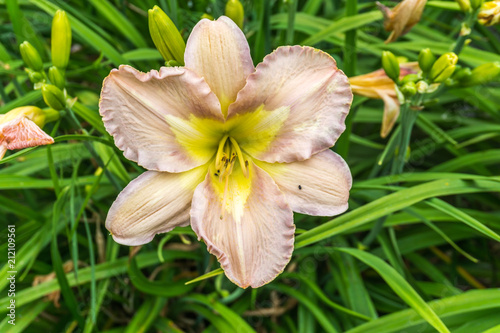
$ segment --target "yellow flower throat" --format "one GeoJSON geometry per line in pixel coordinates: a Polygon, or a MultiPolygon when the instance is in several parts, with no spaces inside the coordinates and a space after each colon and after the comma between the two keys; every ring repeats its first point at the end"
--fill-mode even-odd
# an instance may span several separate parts
{"type": "Polygon", "coordinates": [[[244,177],[248,179],[249,175],[249,163],[243,154],[237,142],[234,138],[225,135],[221,140],[218,147],[215,162],[215,171],[214,176],[217,177],[221,184],[224,180],[224,185],[221,209],[222,214],[219,219],[223,219],[229,190],[229,179],[237,159],[239,163],[244,177]]]}
{"type": "Polygon", "coordinates": [[[218,148],[215,163],[216,171],[215,176],[219,176],[219,181],[226,180],[232,172],[236,158],[238,158],[242,171],[245,177],[248,178],[248,160],[245,159],[241,150],[236,140],[226,135],[220,140],[218,148]]]}

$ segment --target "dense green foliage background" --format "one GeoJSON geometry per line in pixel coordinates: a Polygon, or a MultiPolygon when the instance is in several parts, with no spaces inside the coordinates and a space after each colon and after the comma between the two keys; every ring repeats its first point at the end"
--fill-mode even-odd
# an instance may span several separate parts
{"type": "MultiPolygon", "coordinates": [[[[52,17],[58,8],[69,13],[73,32],[73,47],[67,73],[67,93],[79,99],[72,108],[82,129],[75,125],[67,112],[59,121],[43,128],[55,138],[56,144],[9,153],[0,163],[0,257],[0,332],[283,332],[447,332],[473,332],[500,332],[499,246],[500,218],[500,81],[467,88],[445,89],[425,102],[425,109],[420,113],[410,140],[411,154],[402,175],[386,177],[378,162],[388,140],[379,137],[383,106],[382,101],[356,97],[351,112],[352,127],[334,148],[346,158],[354,178],[349,211],[334,219],[294,215],[297,227],[296,250],[287,270],[273,282],[259,289],[241,290],[220,274],[185,286],[185,282],[217,269],[218,263],[188,227],[178,229],[143,246],[133,260],[129,260],[130,248],[116,244],[103,226],[107,211],[121,189],[144,170],[124,158],[104,129],[98,110],[98,100],[103,78],[119,64],[130,64],[143,71],[159,68],[164,62],[148,35],[147,10],[158,4],[176,23],[184,38],[205,12],[216,18],[224,13],[225,1],[119,0],[62,1],[52,0],[0,0],[0,114],[22,105],[44,105],[40,90],[33,90],[17,46],[26,39],[39,50],[47,68],[50,64],[50,32],[52,17]],[[7,224],[16,224],[16,326],[8,325],[7,308],[7,224]]],[[[279,45],[296,44],[311,45],[330,53],[349,77],[379,69],[381,52],[386,49],[415,62],[420,50],[427,47],[439,55],[452,49],[465,16],[453,1],[428,1],[422,21],[396,43],[383,44],[388,34],[383,30],[382,15],[371,1],[310,0],[267,1],[244,1],[246,34],[255,64],[279,45]]],[[[499,28],[475,25],[469,43],[459,55],[459,64],[473,68],[487,62],[500,61],[499,28]]]]}

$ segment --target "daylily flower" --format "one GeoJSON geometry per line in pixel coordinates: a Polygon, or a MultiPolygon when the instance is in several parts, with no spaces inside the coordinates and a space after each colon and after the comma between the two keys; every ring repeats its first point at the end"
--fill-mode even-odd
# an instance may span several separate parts
{"type": "Polygon", "coordinates": [[[216,21],[201,20],[194,28],[187,42],[185,53],[185,67],[169,67],[142,73],[127,65],[113,70],[104,82],[101,97],[100,110],[106,128],[126,157],[149,170],[134,180],[121,192],[109,211],[105,225],[117,243],[133,246],[150,242],[155,234],[167,232],[178,226],[191,225],[199,239],[203,239],[211,253],[216,255],[228,278],[241,287],[259,287],[273,280],[284,268],[291,258],[294,241],[293,211],[309,214],[329,216],[344,212],[347,208],[347,201],[352,181],[349,169],[343,159],[329,149],[345,129],[344,121],[350,107],[352,95],[347,78],[328,54],[310,47],[279,47],[254,69],[246,37],[231,19],[222,17],[216,21]]]}
{"type": "Polygon", "coordinates": [[[55,141],[40,128],[49,120],[47,116],[50,112],[52,118],[52,112],[57,113],[57,118],[59,115],[56,111],[48,112],[44,112],[37,107],[31,106],[26,106],[13,109],[5,114],[0,115],[0,159],[3,158],[7,150],[20,149],[37,146],[51,144],[55,141]]]}
{"type": "MultiPolygon", "coordinates": [[[[388,77],[383,69],[380,69],[370,73],[349,78],[349,79],[353,93],[358,95],[376,99],[382,99],[384,103],[384,111],[380,135],[383,139],[390,133],[395,124],[400,112],[400,104],[396,93],[394,81],[388,77]]],[[[417,73],[419,69],[417,61],[410,63],[400,64],[400,79],[409,74],[417,73]]]]}
{"type": "Polygon", "coordinates": [[[391,10],[381,3],[377,2],[377,5],[384,15],[384,27],[386,31],[391,31],[391,34],[385,42],[386,43],[394,42],[398,38],[411,30],[411,28],[419,22],[423,12],[427,0],[403,0],[391,10]]]}

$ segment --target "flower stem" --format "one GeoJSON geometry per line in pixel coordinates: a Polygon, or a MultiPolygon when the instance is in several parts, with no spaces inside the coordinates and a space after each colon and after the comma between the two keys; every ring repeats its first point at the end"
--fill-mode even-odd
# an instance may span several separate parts
{"type": "Polygon", "coordinates": [[[413,127],[417,117],[418,113],[410,108],[410,103],[407,102],[402,105],[401,112],[401,132],[399,148],[396,158],[393,161],[392,169],[391,170],[391,174],[398,174],[402,173],[405,163],[405,159],[407,150],[410,140],[413,127]]]}

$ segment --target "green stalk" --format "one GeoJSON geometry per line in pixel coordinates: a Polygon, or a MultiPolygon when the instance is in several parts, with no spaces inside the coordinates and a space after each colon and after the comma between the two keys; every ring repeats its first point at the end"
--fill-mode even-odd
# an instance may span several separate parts
{"type": "Polygon", "coordinates": [[[297,0],[289,0],[288,3],[288,22],[286,34],[286,44],[289,45],[293,45],[294,43],[294,33],[295,21],[295,17],[297,6],[297,0]]]}
{"type": "MultiPolygon", "coordinates": [[[[356,70],[357,59],[356,54],[356,29],[353,29],[346,32],[345,37],[345,41],[343,53],[344,69],[345,74],[349,77],[355,76],[356,70]]],[[[350,113],[347,116],[345,120],[346,129],[336,144],[336,151],[345,159],[347,158],[349,149],[350,139],[350,135],[352,128],[352,120],[357,108],[352,108],[350,113]]],[[[346,1],[346,17],[357,15],[357,0],[346,1]]]]}
{"type": "Polygon", "coordinates": [[[473,30],[476,22],[479,11],[479,9],[476,10],[468,13],[464,22],[471,30],[470,34],[464,35],[460,35],[459,37],[453,46],[452,50],[451,51],[458,55],[462,50],[464,46],[466,41],[472,33],[473,30]]]}
{"type": "Polygon", "coordinates": [[[391,175],[402,173],[405,163],[405,159],[407,148],[409,144],[413,127],[415,123],[418,113],[418,111],[415,111],[410,108],[410,103],[406,102],[401,107],[401,134],[399,148],[396,158],[393,160],[393,164],[391,170],[391,175]]]}

